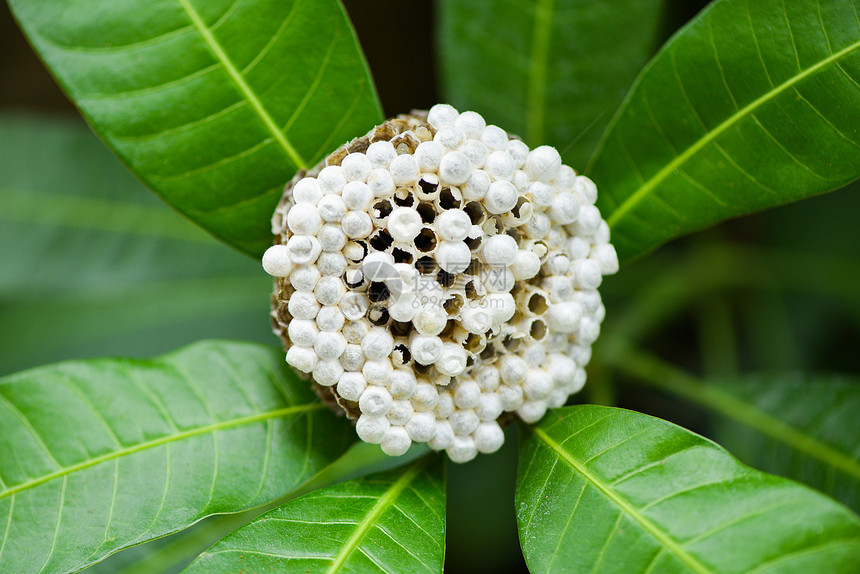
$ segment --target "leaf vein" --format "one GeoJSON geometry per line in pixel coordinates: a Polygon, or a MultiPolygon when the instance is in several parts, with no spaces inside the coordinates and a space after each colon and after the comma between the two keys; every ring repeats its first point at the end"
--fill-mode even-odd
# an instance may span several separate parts
{"type": "Polygon", "coordinates": [[[337,554],[326,572],[332,574],[341,570],[350,554],[357,549],[361,551],[359,544],[366,534],[375,524],[388,507],[392,505],[406,487],[410,484],[429,462],[429,457],[405,471],[401,477],[380,497],[365,517],[358,524],[356,529],[337,554]]]}
{"type": "Polygon", "coordinates": [[[829,65],[836,62],[843,57],[860,47],[860,40],[848,46],[804,70],[756,99],[723,121],[715,128],[709,131],[661,169],[653,176],[630,195],[624,201],[610,216],[607,221],[611,228],[645,197],[672,173],[707,145],[738,122],[775,97],[786,90],[829,65]]]}
{"type": "Polygon", "coordinates": [[[273,36],[261,50],[259,54],[242,70],[242,74],[246,75],[256,67],[266,56],[280,39],[284,32],[289,26],[292,20],[297,13],[302,0],[295,0],[289,12],[273,36]]]}
{"type": "MultiPolygon", "coordinates": [[[[37,445],[43,452],[51,463],[59,468],[63,467],[51,453],[41,436],[33,426],[27,417],[18,409],[2,394],[0,394],[0,402],[18,419],[33,438],[37,445]]],[[[0,498],[3,498],[2,493],[0,493],[0,498]]]]}
{"type": "Polygon", "coordinates": [[[628,502],[611,490],[612,489],[575,459],[541,429],[536,427],[532,430],[546,445],[558,455],[558,459],[563,459],[576,471],[597,488],[611,501],[638,523],[664,546],[670,550],[694,571],[700,574],[711,574],[711,571],[695,558],[687,552],[665,532],[643,515],[628,502]]]}
{"type": "Polygon", "coordinates": [[[277,127],[273,119],[262,103],[241,74],[237,69],[210,30],[206,26],[201,17],[192,5],[190,0],[177,0],[184,10],[212,52],[216,59],[223,67],[242,95],[248,100],[260,119],[292,163],[299,169],[304,169],[308,167],[307,163],[297,151],[286,137],[277,127]]]}
{"type": "Polygon", "coordinates": [[[68,479],[68,476],[64,477],[60,491],[60,496],[57,520],[52,539],[52,543],[44,562],[39,568],[38,572],[43,572],[48,564],[55,550],[65,505],[65,496],[68,479]]]}
{"type": "Polygon", "coordinates": [[[96,457],[65,467],[61,467],[55,471],[5,489],[0,492],[0,499],[45,483],[50,481],[113,459],[143,451],[155,447],[205,434],[217,430],[223,430],[270,419],[283,417],[294,414],[325,408],[322,403],[316,402],[310,404],[278,409],[257,414],[223,421],[181,432],[176,434],[168,435],[96,457]]]}

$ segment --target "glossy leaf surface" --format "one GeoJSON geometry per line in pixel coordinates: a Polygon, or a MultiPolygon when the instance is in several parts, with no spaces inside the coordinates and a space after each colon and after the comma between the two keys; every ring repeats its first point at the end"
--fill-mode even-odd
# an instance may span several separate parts
{"type": "Polygon", "coordinates": [[[229,572],[240,570],[254,572],[371,572],[402,573],[442,572],[445,540],[445,494],[443,461],[426,457],[406,467],[349,481],[310,493],[264,515],[225,538],[203,554],[183,572],[190,573],[229,572]]]}
{"type": "Polygon", "coordinates": [[[860,19],[856,0],[813,2],[805,0],[718,0],[673,37],[642,73],[606,133],[590,173],[600,189],[599,205],[611,228],[614,243],[623,259],[639,255],[678,235],[736,216],[840,188],[860,176],[860,19]]]}
{"type": "Polygon", "coordinates": [[[441,72],[445,98],[462,111],[472,109],[484,115],[488,121],[522,137],[531,146],[546,144],[556,146],[570,164],[578,170],[584,169],[603,131],[636,75],[659,46],[663,0],[622,0],[609,3],[571,0],[443,0],[439,4],[441,72]]]}
{"type": "Polygon", "coordinates": [[[286,183],[298,169],[312,165],[342,143],[365,132],[382,118],[369,73],[346,15],[338,0],[117,0],[109,2],[90,0],[11,0],[12,10],[35,48],[90,122],[121,158],[145,183],[180,211],[218,237],[256,257],[271,243],[270,217],[286,183]]]}
{"type": "Polygon", "coordinates": [[[3,114],[0,120],[0,246],[0,310],[0,375],[59,360],[105,356],[153,356],[204,338],[220,337],[274,343],[268,320],[271,280],[256,262],[226,248],[172,210],[138,183],[79,119],[3,114]]]}
{"type": "Polygon", "coordinates": [[[832,375],[803,375],[796,373],[751,376],[718,381],[719,390],[743,401],[762,414],[761,424],[753,428],[728,418],[719,418],[714,437],[741,460],[763,470],[803,482],[840,500],[856,511],[860,511],[860,417],[860,381],[853,377],[832,375]]]}
{"type": "Polygon", "coordinates": [[[768,475],[741,465],[716,444],[671,423],[630,411],[587,405],[554,410],[534,429],[523,445],[518,478],[517,508],[520,537],[529,568],[532,573],[585,571],[607,573],[654,572],[737,573],[819,571],[851,573],[860,569],[860,520],[846,508],[819,493],[788,480],[768,475]]]}
{"type": "Polygon", "coordinates": [[[75,571],[119,549],[176,531],[208,514],[235,511],[267,502],[298,487],[343,453],[354,435],[350,425],[330,412],[286,366],[280,350],[244,343],[204,342],[151,361],[118,359],[66,362],[0,378],[0,571],[18,573],[75,571]]]}

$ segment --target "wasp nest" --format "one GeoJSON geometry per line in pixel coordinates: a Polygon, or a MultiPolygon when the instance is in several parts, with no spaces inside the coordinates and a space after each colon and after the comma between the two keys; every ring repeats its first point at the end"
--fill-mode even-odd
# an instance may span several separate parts
{"type": "Polygon", "coordinates": [[[356,421],[358,437],[392,455],[403,454],[413,442],[425,442],[460,463],[501,448],[504,438],[500,422],[514,413],[526,422],[536,422],[548,408],[562,406],[586,381],[585,369],[605,311],[597,291],[603,276],[617,271],[618,264],[607,226],[595,205],[596,185],[563,164],[557,151],[545,145],[530,151],[524,143],[472,112],[459,113],[449,105],[436,105],[427,112],[393,118],[334,152],[316,169],[298,174],[288,186],[272,220],[276,243],[263,257],[264,269],[276,278],[272,317],[274,329],[284,342],[288,364],[312,377],[318,392],[356,421]]]}

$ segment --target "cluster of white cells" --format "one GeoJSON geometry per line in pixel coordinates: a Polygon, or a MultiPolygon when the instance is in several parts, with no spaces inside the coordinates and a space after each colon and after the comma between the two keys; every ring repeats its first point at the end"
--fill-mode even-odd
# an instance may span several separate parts
{"type": "Polygon", "coordinates": [[[425,443],[460,463],[501,448],[504,438],[500,423],[515,415],[527,423],[538,421],[549,408],[561,406],[585,384],[585,370],[605,312],[598,291],[603,276],[617,271],[618,263],[607,226],[595,205],[596,185],[563,164],[556,149],[544,146],[532,149],[473,112],[459,113],[449,105],[436,105],[425,114],[401,115],[342,147],[311,172],[301,172],[289,185],[272,221],[277,243],[264,254],[263,268],[276,278],[272,317],[274,329],[284,341],[289,365],[311,377],[319,393],[354,419],[358,436],[393,456],[405,453],[412,443],[425,443]]]}

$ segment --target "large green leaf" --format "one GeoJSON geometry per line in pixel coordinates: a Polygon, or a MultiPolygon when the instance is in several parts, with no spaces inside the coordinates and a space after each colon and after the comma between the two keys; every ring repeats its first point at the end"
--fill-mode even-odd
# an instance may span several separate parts
{"type": "Polygon", "coordinates": [[[659,46],[663,0],[623,0],[611,2],[594,2],[579,0],[442,0],[439,4],[439,38],[444,95],[454,106],[479,111],[490,121],[509,131],[523,136],[530,145],[550,144],[562,151],[565,159],[579,169],[584,168],[600,136],[636,75],[659,46]]]}
{"type": "Polygon", "coordinates": [[[860,176],[860,25],[857,0],[810,1],[806,0],[718,0],[678,33],[643,71],[606,133],[590,174],[600,189],[599,206],[607,217],[618,252],[624,259],[641,254],[675,236],[735,216],[840,188],[860,176]]]}
{"type": "Polygon", "coordinates": [[[357,441],[337,460],[299,488],[288,495],[261,506],[237,513],[211,516],[180,532],[145,544],[124,550],[86,569],[86,574],[174,574],[189,564],[217,541],[265,513],[282,505],[288,501],[318,489],[360,476],[392,469],[410,463],[427,454],[429,449],[424,445],[413,445],[406,454],[394,457],[385,455],[377,445],[357,441]]]}
{"type": "Polygon", "coordinates": [[[743,461],[763,470],[795,479],[821,490],[840,500],[856,511],[860,511],[860,417],[860,380],[854,377],[831,375],[804,375],[797,373],[773,373],[719,381],[718,389],[742,401],[761,414],[756,418],[761,424],[749,426],[725,413],[717,422],[715,437],[720,443],[743,461]]]}
{"type": "Polygon", "coordinates": [[[243,343],[206,342],[151,361],[114,359],[60,363],[0,379],[0,525],[0,572],[72,572],[119,549],[176,531],[209,514],[235,511],[266,502],[297,488],[344,452],[353,434],[350,425],[330,412],[286,366],[280,350],[243,343]]]}
{"type": "Polygon", "coordinates": [[[182,572],[190,573],[237,572],[374,572],[399,573],[442,572],[445,546],[445,494],[443,461],[438,457],[426,457],[407,467],[346,482],[308,494],[266,514],[217,543],[182,572]]]}
{"type": "Polygon", "coordinates": [[[611,341],[603,356],[616,368],[633,376],[633,381],[643,383],[679,396],[709,409],[721,417],[717,422],[716,436],[723,445],[744,461],[764,470],[802,481],[841,500],[854,509],[860,508],[860,423],[855,415],[860,411],[860,380],[846,375],[804,375],[800,373],[757,374],[701,380],[652,355],[638,351],[620,340],[611,341]]]}
{"type": "Polygon", "coordinates": [[[4,114],[0,119],[0,246],[0,295],[0,375],[58,360],[109,355],[153,356],[200,339],[218,337],[273,342],[267,317],[271,282],[256,262],[226,248],[168,208],[132,177],[80,120],[4,114]]]}
{"type": "Polygon", "coordinates": [[[860,518],[823,495],[798,484],[745,467],[712,442],[668,422],[631,411],[588,405],[553,410],[532,432],[523,447],[518,478],[517,508],[521,542],[532,573],[553,572],[675,572],[714,573],[807,572],[852,573],[860,571],[860,518]]]}
{"type": "Polygon", "coordinates": [[[269,219],[286,183],[298,169],[312,165],[343,142],[368,130],[382,115],[369,74],[354,33],[338,0],[175,0],[10,0],[10,4],[27,36],[72,99],[119,156],[156,192],[211,233],[246,252],[257,256],[271,241],[269,219]]]}

